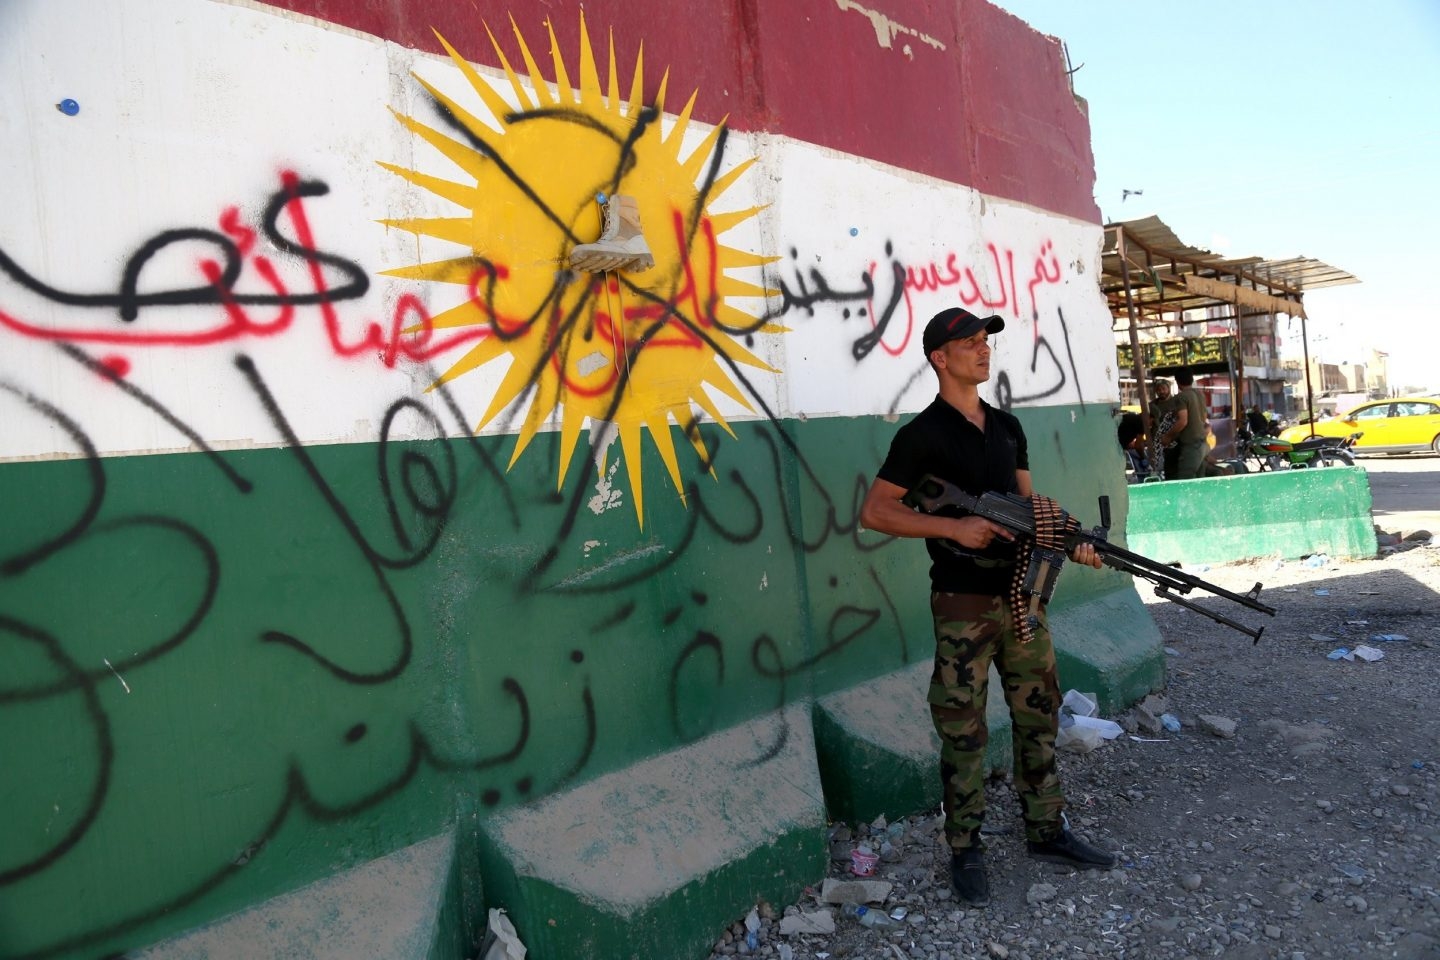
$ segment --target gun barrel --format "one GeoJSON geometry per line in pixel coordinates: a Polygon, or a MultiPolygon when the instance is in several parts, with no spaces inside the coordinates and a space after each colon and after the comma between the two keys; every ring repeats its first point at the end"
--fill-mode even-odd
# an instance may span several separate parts
{"type": "Polygon", "coordinates": [[[1107,541],[1095,542],[1095,549],[1105,564],[1156,583],[1165,582],[1169,589],[1185,594],[1197,588],[1273,617],[1277,609],[1259,601],[1253,594],[1238,594],[1190,574],[1111,544],[1107,541]]]}

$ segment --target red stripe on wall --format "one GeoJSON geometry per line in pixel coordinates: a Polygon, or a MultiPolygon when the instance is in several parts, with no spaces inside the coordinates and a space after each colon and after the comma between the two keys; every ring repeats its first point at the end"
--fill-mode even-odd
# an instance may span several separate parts
{"type": "MultiPolygon", "coordinates": [[[[841,9],[838,0],[714,0],[704,3],[676,3],[672,0],[586,0],[586,22],[604,80],[612,35],[626,95],[637,52],[644,41],[646,97],[652,97],[666,68],[671,72],[666,108],[675,112],[697,88],[696,119],[716,124],[725,116],[733,130],[773,132],[973,187],[983,192],[1098,223],[1088,121],[1069,88],[1059,44],[983,0],[856,0],[865,10],[880,11],[902,30],[890,31],[860,9],[841,9]],[[906,29],[926,35],[944,46],[941,51],[906,29]],[[881,46],[882,29],[891,46],[881,46]]],[[[282,0],[274,5],[360,30],[412,48],[443,53],[432,27],[473,62],[500,66],[482,25],[487,22],[514,68],[525,70],[509,21],[512,14],[545,76],[553,76],[544,19],[549,16],[572,81],[577,81],[579,4],[566,2],[564,11],[517,0],[282,0]]]]}

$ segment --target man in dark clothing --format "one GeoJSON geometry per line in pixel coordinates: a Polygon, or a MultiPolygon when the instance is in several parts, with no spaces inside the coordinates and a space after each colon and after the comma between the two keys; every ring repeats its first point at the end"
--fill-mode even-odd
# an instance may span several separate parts
{"type": "Polygon", "coordinates": [[[1117,425],[1117,438],[1126,460],[1126,469],[1134,474],[1133,478],[1136,482],[1144,480],[1149,475],[1149,466],[1142,441],[1145,435],[1144,424],[1140,414],[1131,412],[1122,412],[1117,425]]]}
{"type": "MultiPolygon", "coordinates": [[[[898,537],[924,537],[932,564],[930,572],[937,649],[928,698],[934,723],[942,741],[941,772],[953,887],[960,900],[977,907],[989,901],[979,833],[985,810],[984,763],[989,666],[993,660],[1000,673],[1012,719],[1015,783],[1025,821],[1027,845],[1031,856],[1082,868],[1113,868],[1116,858],[1081,841],[1069,831],[1053,750],[1061,704],[1053,647],[1043,610],[1031,642],[1021,640],[1006,596],[1014,575],[1017,547],[1008,529],[977,516],[914,513],[900,499],[926,474],[935,474],[975,496],[987,491],[1033,496],[1027,442],[1018,419],[980,399],[978,386],[989,378],[989,335],[1004,329],[1001,317],[980,318],[958,307],[937,313],[924,330],[922,345],[940,384],[936,400],[899,429],[861,510],[864,527],[898,537]]],[[[1078,546],[1070,559],[1098,568],[1102,564],[1091,545],[1078,546]]]]}

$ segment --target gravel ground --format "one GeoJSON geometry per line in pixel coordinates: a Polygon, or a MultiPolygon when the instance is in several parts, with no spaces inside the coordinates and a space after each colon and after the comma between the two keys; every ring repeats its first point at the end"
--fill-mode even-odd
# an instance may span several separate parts
{"type": "Polygon", "coordinates": [[[882,829],[893,848],[872,879],[890,884],[881,909],[904,916],[892,932],[865,928],[822,899],[818,886],[796,905],[759,905],[755,949],[748,946],[743,920],[724,931],[712,956],[958,960],[962,958],[1283,958],[1440,958],[1440,558],[1440,540],[1358,561],[1256,561],[1191,571],[1239,593],[1263,580],[1263,598],[1280,610],[1259,644],[1170,603],[1149,601],[1169,654],[1169,685],[1151,705],[1180,719],[1179,732],[1153,731],[1146,712],[1135,708],[1113,718],[1147,742],[1123,736],[1085,754],[1062,753],[1061,771],[1076,832],[1120,854],[1121,867],[1104,873],[1076,873],[1028,859],[1010,784],[991,781],[986,844],[992,899],[986,909],[963,909],[951,896],[937,809],[893,824],[835,825],[830,878],[849,879],[848,849],[882,829]],[[1384,652],[1376,662],[1330,660],[1326,654],[1362,644],[1384,652]],[[831,932],[799,932],[811,924],[831,932]]]}

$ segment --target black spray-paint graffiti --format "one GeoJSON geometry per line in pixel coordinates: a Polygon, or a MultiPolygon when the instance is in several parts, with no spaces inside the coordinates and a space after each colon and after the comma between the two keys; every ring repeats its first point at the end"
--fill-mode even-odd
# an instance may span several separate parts
{"type": "MultiPolygon", "coordinates": [[[[401,675],[412,660],[414,643],[410,622],[389,580],[390,572],[423,563],[435,548],[457,497],[457,470],[447,445],[437,461],[423,458],[407,446],[392,470],[388,428],[401,413],[426,419],[438,438],[448,434],[431,413],[408,398],[399,398],[384,414],[377,475],[399,553],[385,552],[369,539],[308,454],[256,364],[242,354],[235,362],[238,372],[333,515],[334,521],[364,560],[392,616],[397,637],[391,661],[377,669],[359,670],[321,652],[314,643],[281,629],[260,629],[258,640],[288,647],[343,682],[360,685],[383,684],[401,675]],[[397,490],[405,496],[405,513],[421,520],[415,532],[402,522],[397,490]]],[[[167,526],[184,536],[207,572],[204,591],[181,628],[140,653],[86,671],[66,661],[60,641],[34,625],[8,620],[3,624],[8,634],[42,646],[63,668],[60,679],[46,686],[4,690],[0,704],[30,702],[79,688],[86,696],[101,768],[82,816],[65,836],[38,858],[5,868],[0,885],[16,883],[59,862],[84,838],[104,805],[115,759],[110,724],[93,690],[109,673],[130,673],[151,664],[192,637],[204,621],[220,582],[222,564],[207,536],[193,525],[161,516],[127,517],[96,523],[106,492],[106,473],[92,443],[74,420],[43,400],[13,389],[9,392],[61,426],[84,454],[91,478],[90,493],[81,512],[55,535],[0,562],[6,576],[18,577],[41,563],[63,562],[65,549],[128,523],[167,526]]],[[[185,891],[147,911],[30,954],[42,957],[118,936],[205,896],[259,854],[295,809],[323,822],[355,815],[403,789],[421,769],[479,772],[514,762],[529,738],[530,708],[519,682],[507,676],[499,682],[521,716],[515,746],[495,756],[469,759],[440,756],[417,725],[412,724],[410,757],[393,775],[366,794],[338,805],[318,801],[299,767],[290,766],[284,798],[270,818],[237,855],[185,891]]],[[[702,520],[720,538],[736,544],[754,541],[765,527],[763,512],[739,470],[731,469],[727,476],[746,496],[741,517],[717,515],[699,484],[690,485],[690,524],[668,545],[666,566],[685,554],[702,520]]],[[[56,345],[67,357],[105,379],[188,438],[241,496],[253,493],[254,483],[206,443],[201,433],[156,398],[76,346],[62,341],[56,345]]],[[[786,699],[785,681],[851,642],[879,618],[879,610],[857,610],[860,627],[835,636],[833,625],[824,650],[787,667],[775,642],[762,635],[753,644],[752,661],[765,667],[757,673],[778,679],[777,705],[786,699]]],[[[576,522],[585,492],[593,481],[594,448],[568,498],[555,540],[519,584],[522,592],[570,591],[547,577],[576,522]]],[[[859,542],[853,502],[843,519],[807,462],[802,471],[814,488],[806,499],[823,506],[824,524],[807,534],[788,508],[782,520],[800,549],[816,551],[835,533],[855,536],[857,548],[875,549],[859,542]]],[[[493,485],[504,492],[512,529],[521,526],[515,493],[451,396],[441,389],[444,404],[493,485]]],[[[586,727],[574,763],[548,786],[551,791],[582,775],[596,741],[596,704],[587,682],[581,694],[586,727]]],[[[770,416],[774,436],[767,435],[776,487],[784,486],[781,447],[792,458],[800,453],[777,418],[770,416]]],[[[622,592],[652,568],[611,583],[594,578],[573,592],[591,594],[622,592]]],[[[536,789],[533,774],[514,778],[516,795],[522,798],[536,789]]],[[[366,725],[358,722],[345,731],[345,742],[352,745],[366,737],[366,725]]],[[[635,608],[629,601],[607,619],[613,625],[628,621],[635,608]]],[[[710,437],[711,467],[723,467],[719,437],[710,437]]],[[[122,292],[107,305],[148,306],[122,292]]],[[[678,729],[676,735],[686,741],[702,736],[709,728],[678,729]]],[[[499,804],[501,792],[491,787],[481,795],[485,804],[499,804]]],[[[631,364],[639,363],[646,336],[632,346],[631,364]]],[[[189,293],[199,302],[216,302],[218,292],[189,293]]],[[[177,296],[156,296],[154,303],[178,303],[177,296]]],[[[666,319],[678,314],[678,304],[667,304],[666,319]]],[[[585,654],[576,649],[571,661],[582,664],[585,654]]],[[[703,429],[697,417],[686,431],[703,429]]],[[[686,653],[676,659],[677,675],[686,653]]],[[[566,320],[580,322],[579,311],[566,320]]]]}
{"type": "MultiPolygon", "coordinates": [[[[176,534],[201,562],[204,586],[181,628],[140,653],[90,670],[69,660],[60,639],[38,626],[11,618],[0,619],[0,631],[7,637],[41,647],[58,666],[59,678],[45,685],[0,689],[0,708],[80,691],[96,741],[99,770],[83,815],[47,852],[24,863],[4,866],[0,887],[18,882],[56,864],[85,837],[105,803],[115,756],[110,722],[94,691],[112,673],[130,675],[181,646],[202,627],[222,579],[223,561],[204,531],[179,519],[155,515],[120,517],[97,522],[108,489],[105,467],[79,424],[48,402],[8,386],[7,393],[62,427],[85,454],[91,490],[80,512],[56,536],[2,560],[5,577],[18,577],[42,564],[65,562],[65,551],[89,540],[142,524],[176,534]]],[[[413,640],[408,618],[388,580],[391,571],[413,567],[431,556],[458,499],[460,479],[447,442],[436,460],[424,459],[408,441],[397,456],[387,434],[382,435],[376,473],[395,541],[404,547],[399,554],[387,552],[368,538],[288,425],[283,409],[255,363],[243,355],[235,360],[238,375],[285,439],[297,466],[331,508],[335,525],[361,556],[395,617],[396,647],[390,663],[382,669],[361,672],[320,654],[303,638],[261,629],[255,639],[286,645],[342,682],[360,685],[384,683],[402,674],[410,662],[413,640]],[[419,530],[408,528],[401,515],[421,521],[419,530]]],[[[118,936],[203,897],[263,851],[291,813],[299,811],[323,823],[354,816],[402,790],[422,770],[477,773],[513,765],[523,753],[532,723],[529,701],[517,680],[504,676],[499,686],[518,714],[518,732],[512,748],[491,756],[468,758],[440,754],[417,724],[411,723],[409,756],[390,776],[363,795],[338,804],[319,800],[299,766],[289,767],[283,800],[239,854],[185,891],[148,911],[26,956],[43,957],[118,936]]],[[[787,665],[778,646],[764,634],[753,641],[750,656],[757,675],[777,681],[777,706],[785,703],[787,681],[853,642],[888,612],[903,642],[904,631],[887,596],[883,604],[869,609],[847,603],[831,614],[821,650],[787,665]]],[[[691,525],[669,541],[665,567],[684,554],[701,522],[720,539],[737,544],[754,541],[768,525],[761,503],[738,468],[725,473],[744,494],[724,515],[713,509],[701,485],[692,485],[691,525]]],[[[824,505],[824,523],[807,531],[803,519],[786,511],[781,519],[787,537],[803,551],[818,551],[835,533],[852,538],[857,551],[877,550],[881,544],[858,538],[855,499],[841,512],[819,481],[806,497],[824,505]]],[[[608,580],[596,576],[575,587],[541,581],[557,553],[551,549],[526,577],[531,591],[593,598],[625,594],[631,585],[659,569],[651,568],[608,580]]],[[[587,682],[581,693],[585,728],[574,763],[547,784],[547,793],[582,775],[596,741],[598,723],[594,696],[587,682]]],[[[449,396],[445,398],[461,440],[479,455],[486,479],[509,486],[449,396]]],[[[770,451],[769,483],[784,487],[782,451],[793,448],[778,423],[760,435],[770,451]]],[[[442,439],[452,434],[428,412],[420,414],[411,398],[401,397],[387,409],[383,422],[388,425],[404,412],[419,414],[442,439]]],[[[190,429],[155,397],[131,385],[125,395],[183,429],[190,429]]],[[[616,609],[593,627],[597,635],[626,623],[638,612],[633,600],[622,599],[616,609]]],[[[254,494],[254,484],[216,457],[217,471],[239,497],[254,494]]],[[[517,799],[535,794],[537,780],[532,773],[512,777],[517,799]]],[[[684,743],[710,732],[707,724],[682,726],[677,714],[675,735],[684,743]]],[[[719,682],[724,682],[724,644],[715,632],[700,631],[720,663],[719,682]]],[[[357,722],[345,730],[344,741],[352,745],[366,737],[366,724],[357,722]]],[[[694,652],[693,643],[676,654],[671,677],[677,677],[694,652]]],[[[65,355],[93,370],[97,361],[67,344],[65,355]]],[[[481,801],[493,806],[503,799],[500,791],[489,787],[481,801]]],[[[674,625],[682,618],[679,609],[664,612],[663,622],[674,625]]],[[[717,468],[726,468],[718,440],[712,447],[717,468]]],[[[569,512],[559,526],[568,530],[575,518],[569,512]]],[[[575,665],[585,662],[583,651],[570,654],[575,665]]],[[[704,606],[704,594],[691,595],[696,607],[704,606]]],[[[903,663],[908,651],[902,646],[895,662],[903,663]]],[[[593,477],[577,482],[582,492],[593,477]]],[[[885,588],[871,571],[881,595],[885,588]]]]}
{"type": "MultiPolygon", "coordinates": [[[[1062,362],[1040,326],[1039,288],[1061,282],[1061,270],[1051,241],[1044,241],[1033,261],[1033,271],[1023,290],[1015,283],[1015,252],[987,244],[993,266],[995,294],[990,293],[973,266],[960,267],[957,253],[948,253],[942,265],[934,261],[918,266],[904,262],[896,255],[892,241],[885,241],[883,262],[873,262],[851,283],[831,280],[817,265],[802,269],[799,249],[790,248],[788,270],[769,280],[779,291],[779,302],[764,315],[769,321],[798,313],[814,318],[820,308],[838,309],[843,322],[858,318],[870,327],[851,341],[851,354],[857,363],[868,359],[879,346],[892,356],[906,356],[927,318],[918,314],[914,296],[948,290],[966,307],[1019,315],[1026,306],[1035,328],[1027,380],[1043,385],[1034,392],[1015,397],[1009,371],[1001,370],[996,375],[996,403],[1007,411],[1016,405],[1059,395],[1073,381],[1078,403],[1085,405],[1067,322],[1059,305],[1054,309],[1069,368],[1062,362]],[[878,288],[887,289],[878,312],[875,308],[878,288]],[[889,285],[876,282],[883,275],[889,285]],[[1050,361],[1041,366],[1042,356],[1050,361]]],[[[914,372],[889,402],[893,414],[909,389],[929,371],[924,362],[916,362],[914,372]]]]}
{"type": "MultiPolygon", "coordinates": [[[[214,545],[202,530],[178,518],[156,515],[123,516],[96,522],[107,494],[107,474],[93,444],[76,421],[45,400],[0,381],[0,389],[64,430],[83,453],[91,488],[80,513],[57,534],[0,561],[0,584],[48,564],[64,564],[66,552],[92,541],[142,527],[173,533],[193,553],[204,585],[179,629],[137,652],[95,668],[83,668],[66,653],[60,638],[40,627],[0,613],[0,638],[37,646],[56,667],[57,678],[43,684],[0,686],[0,708],[37,702],[78,692],[83,696],[86,721],[94,735],[97,770],[82,810],[67,831],[37,855],[16,864],[0,864],[0,889],[50,868],[76,847],[93,826],[107,798],[116,757],[111,723],[95,690],[101,680],[133,674],[187,643],[202,627],[221,585],[222,561],[214,545]]],[[[519,682],[505,676],[499,686],[518,711],[518,733],[513,748],[491,757],[469,758],[439,755],[415,723],[410,727],[410,755],[400,771],[367,794],[343,804],[327,804],[317,799],[298,766],[290,766],[284,798],[266,826],[244,847],[245,852],[179,896],[141,914],[23,956],[42,958],[119,935],[203,897],[262,850],[295,809],[322,823],[344,819],[381,802],[409,783],[422,765],[438,771],[476,773],[513,762],[522,753],[530,732],[530,707],[519,682]]],[[[264,630],[257,639],[287,644],[350,684],[380,683],[402,673],[410,657],[410,625],[386,579],[386,570],[409,567],[424,560],[434,545],[433,535],[401,557],[387,556],[370,544],[297,441],[292,449],[319,491],[333,502],[337,522],[371,566],[397,618],[400,646],[389,668],[371,674],[348,670],[315,654],[303,641],[264,630]]],[[[443,470],[423,464],[408,444],[400,456],[403,489],[412,513],[439,526],[449,508],[443,470]],[[421,486],[441,493],[441,498],[419,493],[421,486]]],[[[284,417],[249,358],[241,356],[236,365],[282,431],[286,428],[284,417]]],[[[392,519],[401,516],[390,484],[392,444],[381,436],[379,480],[392,519]]],[[[182,422],[152,397],[133,386],[125,392],[175,425],[182,422]]],[[[214,459],[241,495],[251,493],[254,487],[219,458],[214,459]]],[[[400,397],[387,411],[386,426],[400,410],[415,410],[415,401],[400,397]]],[[[97,363],[74,346],[64,345],[65,354],[93,369],[97,363]]],[[[484,446],[473,444],[487,471],[501,477],[484,446]]],[[[348,729],[345,740],[354,744],[366,735],[363,722],[348,729]]],[[[489,806],[500,802],[499,794],[490,790],[483,799],[489,806]]],[[[582,697],[593,719],[593,703],[588,686],[582,697]]],[[[516,790],[525,791],[523,777],[516,790]]]]}
{"type": "MultiPolygon", "coordinates": [[[[288,308],[345,302],[363,297],[369,288],[368,276],[357,263],[284,236],[278,221],[289,205],[300,199],[326,196],[330,189],[324,182],[292,179],[267,199],[261,220],[263,236],[281,253],[334,271],[344,280],[340,285],[309,293],[293,293],[285,290],[267,260],[260,259],[260,272],[276,291],[272,293],[243,293],[235,290],[244,268],[244,252],[232,236],[213,230],[189,227],[162,231],[141,245],[126,261],[115,292],[79,293],[58,288],[35,277],[0,248],[0,271],[26,289],[52,303],[73,307],[116,310],[122,322],[132,325],[146,308],[209,306],[271,306],[288,308]],[[169,247],[196,242],[209,244],[217,248],[223,263],[213,281],[203,286],[180,289],[140,292],[140,280],[147,265],[169,247]]],[[[200,335],[190,332],[191,342],[206,344],[231,339],[236,332],[223,328],[200,335]]],[[[22,334],[39,335],[42,331],[10,325],[22,334]]]]}

